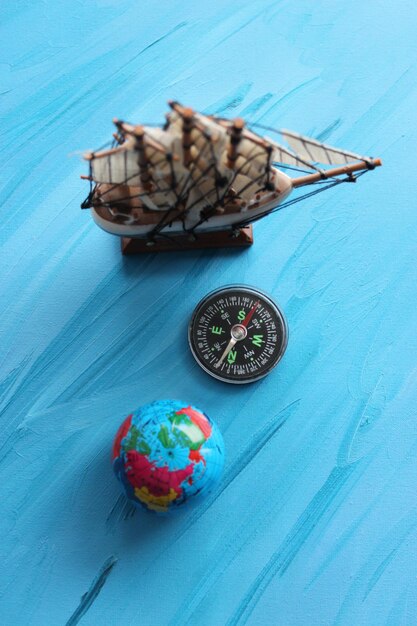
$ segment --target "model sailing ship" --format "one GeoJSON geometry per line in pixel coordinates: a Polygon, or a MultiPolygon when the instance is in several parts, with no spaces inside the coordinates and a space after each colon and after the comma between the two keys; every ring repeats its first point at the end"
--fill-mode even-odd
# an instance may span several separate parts
{"type": "Polygon", "coordinates": [[[229,120],[202,114],[171,101],[171,110],[163,127],[133,125],[116,119],[114,139],[110,148],[85,155],[90,167],[89,175],[81,177],[90,180],[90,192],[81,207],[90,208],[95,222],[106,231],[121,237],[123,253],[131,253],[154,250],[207,247],[246,246],[252,243],[252,223],[276,210],[343,182],[354,182],[360,175],[381,165],[381,161],[329,146],[313,139],[285,130],[278,131],[255,124],[248,125],[240,118],[229,120]],[[260,136],[253,128],[271,131],[280,136],[281,144],[267,136],[260,136]],[[312,186],[311,191],[288,200],[288,196],[296,189],[312,186]]]}

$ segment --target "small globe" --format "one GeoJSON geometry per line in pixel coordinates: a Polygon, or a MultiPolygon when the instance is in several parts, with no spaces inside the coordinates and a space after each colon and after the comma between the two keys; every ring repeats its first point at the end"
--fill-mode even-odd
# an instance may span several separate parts
{"type": "Polygon", "coordinates": [[[113,465],[117,478],[122,482],[127,497],[135,504],[151,511],[166,513],[180,506],[198,494],[207,494],[219,480],[222,472],[224,460],[224,443],[219,429],[207,415],[195,407],[179,401],[165,400],[145,405],[127,417],[120,427],[116,435],[113,447],[113,465]]]}

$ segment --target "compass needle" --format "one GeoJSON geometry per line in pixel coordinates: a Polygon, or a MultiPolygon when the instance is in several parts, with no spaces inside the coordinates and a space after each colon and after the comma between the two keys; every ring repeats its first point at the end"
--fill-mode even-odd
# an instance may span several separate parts
{"type": "Polygon", "coordinates": [[[216,368],[220,367],[224,360],[236,343],[237,341],[238,340],[233,337],[232,337],[222,355],[219,360],[215,365],[216,368]]]}

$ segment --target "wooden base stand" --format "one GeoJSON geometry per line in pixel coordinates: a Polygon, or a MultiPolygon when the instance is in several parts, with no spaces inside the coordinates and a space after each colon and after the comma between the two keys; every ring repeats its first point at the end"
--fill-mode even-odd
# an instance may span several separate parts
{"type": "Polygon", "coordinates": [[[252,225],[239,229],[237,236],[231,236],[231,230],[199,233],[194,240],[192,236],[185,234],[177,235],[166,238],[158,237],[151,246],[147,239],[124,237],[121,240],[122,255],[131,255],[144,253],[168,251],[193,250],[208,248],[245,248],[253,245],[253,238],[252,225]]]}

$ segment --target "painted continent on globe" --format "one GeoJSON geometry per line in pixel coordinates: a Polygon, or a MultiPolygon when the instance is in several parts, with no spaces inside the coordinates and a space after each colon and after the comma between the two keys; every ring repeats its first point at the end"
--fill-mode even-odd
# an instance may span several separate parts
{"type": "Polygon", "coordinates": [[[164,400],[145,405],[127,417],[118,430],[113,447],[113,465],[116,475],[123,485],[128,498],[136,504],[153,511],[167,512],[200,493],[208,493],[220,478],[223,469],[224,451],[223,439],[217,427],[206,414],[194,407],[178,401],[164,400]]]}

